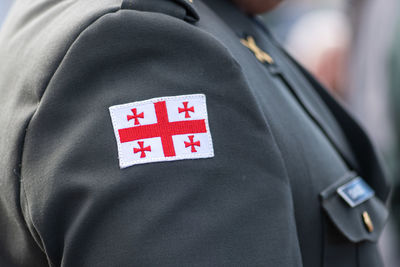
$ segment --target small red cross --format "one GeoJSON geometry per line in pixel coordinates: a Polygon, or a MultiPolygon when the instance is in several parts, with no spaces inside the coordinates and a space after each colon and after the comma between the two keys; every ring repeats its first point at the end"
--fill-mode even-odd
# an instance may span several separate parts
{"type": "Polygon", "coordinates": [[[146,156],[146,151],[149,152],[151,152],[151,146],[144,147],[144,142],[142,141],[138,141],[138,143],[140,147],[141,148],[134,148],[134,152],[135,154],[140,152],[141,154],[140,158],[145,158],[146,156]]]}
{"type": "Polygon", "coordinates": [[[135,120],[135,125],[139,125],[140,124],[139,119],[140,118],[144,118],[144,114],[143,112],[139,114],[137,114],[137,110],[138,109],[134,108],[130,111],[132,111],[133,115],[127,115],[127,120],[129,121],[133,119],[135,120]]]}
{"type": "Polygon", "coordinates": [[[194,147],[196,146],[200,147],[200,141],[198,141],[194,142],[194,135],[190,135],[189,137],[188,135],[190,142],[186,142],[185,140],[184,144],[185,142],[185,148],[191,147],[191,151],[192,153],[197,152],[196,148],[194,147]]]}
{"type": "Polygon", "coordinates": [[[130,142],[138,140],[151,138],[160,137],[165,157],[171,157],[176,156],[172,135],[180,135],[200,133],[207,133],[205,119],[197,120],[178,121],[170,122],[168,116],[166,101],[162,101],[154,103],[155,111],[157,119],[157,123],[153,124],[139,126],[121,129],[118,130],[120,141],[122,143],[130,142]]]}
{"type": "Polygon", "coordinates": [[[185,112],[185,118],[191,118],[189,112],[194,112],[192,113],[196,112],[194,110],[194,106],[193,106],[189,108],[188,107],[188,103],[190,102],[183,102],[184,108],[179,108],[178,106],[178,112],[180,113],[185,112]]]}

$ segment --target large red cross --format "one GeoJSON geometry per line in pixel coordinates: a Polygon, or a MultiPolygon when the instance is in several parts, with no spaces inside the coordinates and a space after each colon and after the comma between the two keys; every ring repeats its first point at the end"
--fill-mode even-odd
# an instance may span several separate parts
{"type": "Polygon", "coordinates": [[[150,138],[161,137],[162,146],[165,157],[171,157],[176,156],[175,150],[172,137],[174,135],[201,133],[207,133],[205,120],[193,120],[183,121],[169,122],[166,104],[166,101],[155,102],[154,105],[157,119],[157,123],[153,124],[120,129],[118,131],[121,143],[150,138]]]}

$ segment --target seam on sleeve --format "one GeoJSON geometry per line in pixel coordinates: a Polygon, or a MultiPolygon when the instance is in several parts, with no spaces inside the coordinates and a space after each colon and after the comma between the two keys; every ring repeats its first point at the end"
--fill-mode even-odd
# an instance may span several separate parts
{"type": "MultiPolygon", "coordinates": [[[[51,260],[47,252],[45,247],[43,245],[43,240],[39,233],[37,232],[35,223],[33,221],[30,210],[29,209],[29,205],[27,205],[26,209],[26,213],[27,214],[23,213],[25,218],[29,219],[31,224],[32,224],[34,233],[31,232],[33,231],[30,231],[33,239],[38,245],[38,246],[43,253],[44,253],[49,264],[49,266],[55,266],[55,265],[51,260]],[[39,240],[36,239],[38,238],[39,240]]],[[[26,204],[27,202],[28,204],[28,199],[26,195],[25,189],[23,184],[21,181],[20,188],[21,186],[20,192],[21,190],[21,197],[23,197],[26,204]]]]}

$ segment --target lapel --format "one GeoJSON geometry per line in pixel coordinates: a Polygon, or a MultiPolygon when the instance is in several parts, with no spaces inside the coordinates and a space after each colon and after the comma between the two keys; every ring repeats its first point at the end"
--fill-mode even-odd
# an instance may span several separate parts
{"type": "Polygon", "coordinates": [[[364,178],[369,185],[373,187],[377,195],[381,200],[386,201],[388,198],[390,191],[390,185],[386,175],[382,167],[382,162],[369,138],[366,133],[361,127],[345,109],[341,104],[336,101],[307,71],[295,62],[300,70],[312,85],[315,91],[320,97],[331,111],[338,123],[344,126],[343,131],[359,164],[358,174],[364,178]]]}
{"type": "Polygon", "coordinates": [[[373,187],[378,197],[383,200],[387,200],[390,190],[389,182],[382,168],[382,164],[375,149],[366,133],[345,108],[338,102],[333,97],[313,76],[284,51],[263,24],[257,21],[255,21],[276,46],[284,55],[284,63],[288,70],[287,74],[283,74],[288,83],[292,88],[293,92],[310,116],[326,135],[348,165],[350,169],[354,170],[367,181],[367,183],[373,187]]]}
{"type": "Polygon", "coordinates": [[[298,64],[284,51],[265,26],[256,19],[253,19],[254,24],[256,24],[261,31],[263,36],[259,36],[259,38],[267,38],[272,45],[268,48],[276,59],[274,64],[263,63],[265,66],[270,69],[272,74],[282,79],[299,103],[309,116],[325,135],[339,154],[346,163],[350,169],[360,172],[360,168],[359,163],[351,149],[351,145],[345,135],[343,129],[340,125],[332,112],[321,99],[313,87],[314,87],[306,77],[303,68],[300,69],[298,64]]]}
{"type": "Polygon", "coordinates": [[[357,160],[351,150],[351,146],[343,131],[343,128],[339,126],[338,121],[336,121],[334,116],[317,94],[302,72],[297,68],[295,68],[293,62],[288,62],[287,58],[283,58],[279,63],[283,66],[278,66],[279,74],[300,104],[309,116],[325,135],[347,164],[349,168],[358,171],[360,168],[357,160]]]}
{"type": "Polygon", "coordinates": [[[272,79],[277,79],[281,78],[306,112],[326,136],[348,166],[351,169],[358,171],[358,163],[350,149],[350,147],[337,122],[308,82],[303,75],[274,41],[268,30],[260,23],[255,19],[244,15],[231,1],[223,0],[205,0],[210,7],[217,13],[236,36],[238,44],[240,39],[246,37],[244,34],[254,37],[257,44],[263,51],[271,54],[275,63],[272,65],[265,61],[264,65],[274,77],[272,79]]]}
{"type": "Polygon", "coordinates": [[[350,169],[355,171],[360,175],[376,190],[377,194],[381,199],[385,200],[388,193],[388,185],[384,182],[385,178],[375,152],[368,138],[363,130],[358,125],[348,114],[311,75],[294,61],[281,47],[274,39],[264,25],[255,19],[249,17],[245,18],[243,14],[234,7],[230,1],[222,0],[204,0],[215,11],[236,36],[238,41],[242,38],[244,33],[254,36],[255,40],[262,50],[271,54],[276,64],[264,63],[264,66],[269,69],[271,75],[278,76],[286,83],[290,90],[304,110],[321,130],[329,140],[333,146],[347,164],[350,169]],[[259,42],[256,40],[265,40],[265,42],[259,42]]]}

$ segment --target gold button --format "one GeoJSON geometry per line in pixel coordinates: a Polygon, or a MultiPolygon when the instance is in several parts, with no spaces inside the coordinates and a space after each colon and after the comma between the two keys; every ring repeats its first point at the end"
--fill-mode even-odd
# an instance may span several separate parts
{"type": "Polygon", "coordinates": [[[191,3],[193,3],[193,0],[187,0],[191,3]]]}
{"type": "Polygon", "coordinates": [[[373,232],[374,228],[372,221],[367,211],[364,211],[362,214],[363,221],[366,228],[370,233],[373,232]]]}

